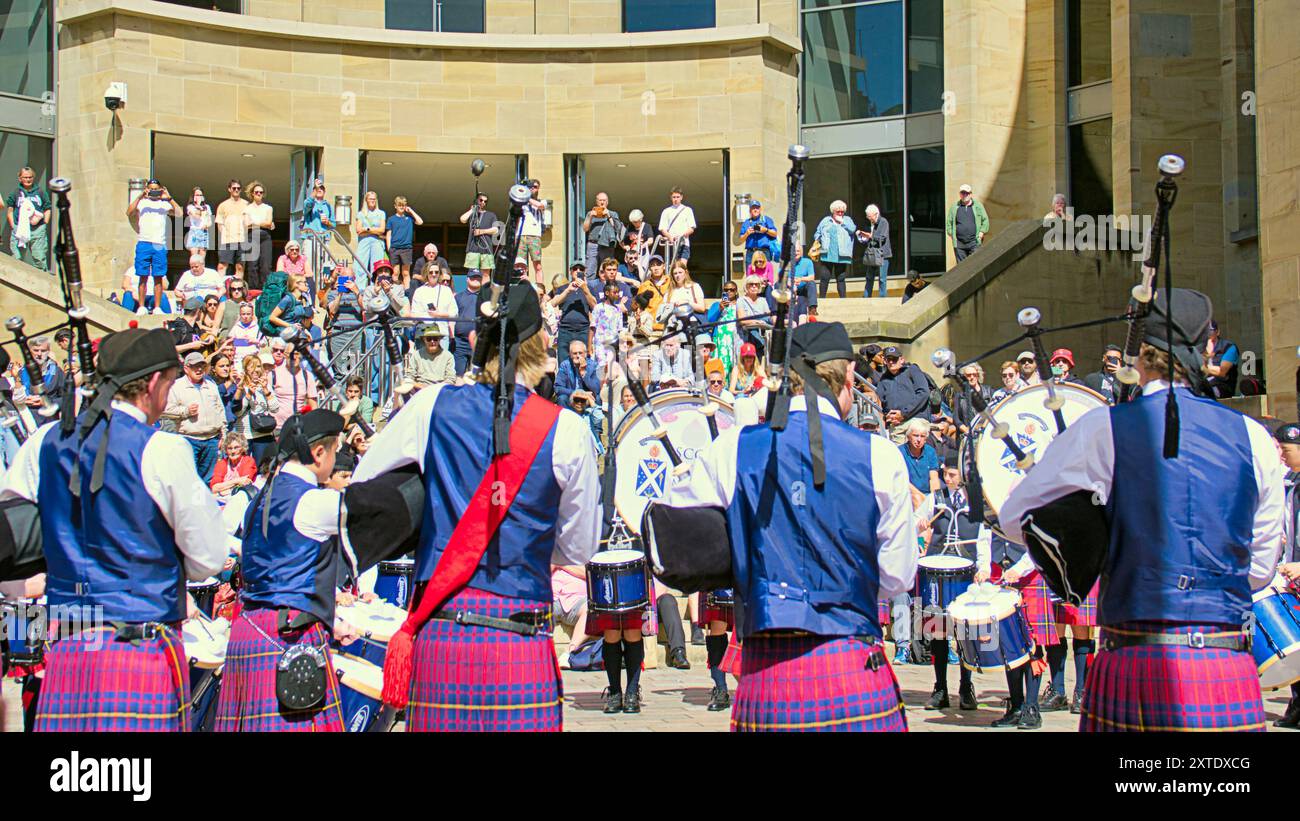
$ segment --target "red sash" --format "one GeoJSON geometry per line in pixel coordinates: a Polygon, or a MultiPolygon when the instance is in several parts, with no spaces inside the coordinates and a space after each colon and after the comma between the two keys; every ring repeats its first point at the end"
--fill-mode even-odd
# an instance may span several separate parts
{"type": "Polygon", "coordinates": [[[556,405],[532,393],[510,427],[510,454],[494,458],[457,524],[435,568],[417,609],[410,614],[397,633],[392,636],[385,656],[383,702],[402,709],[407,705],[413,666],[412,660],[414,637],[435,612],[470,581],[491,540],[505,517],[560,411],[556,405]]]}

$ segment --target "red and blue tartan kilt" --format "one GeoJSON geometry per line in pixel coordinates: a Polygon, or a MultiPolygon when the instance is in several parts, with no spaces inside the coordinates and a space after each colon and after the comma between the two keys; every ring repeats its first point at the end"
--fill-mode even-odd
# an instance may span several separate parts
{"type": "MultiPolygon", "coordinates": [[[[232,624],[213,727],[214,732],[340,732],[344,729],[338,679],[327,648],[326,693],[322,707],[303,711],[286,711],[280,704],[276,694],[276,665],[284,650],[293,645],[302,644],[328,648],[329,637],[323,625],[316,623],[305,629],[281,635],[277,633],[278,615],[276,610],[265,608],[251,610],[244,608],[232,624]],[[260,629],[276,641],[269,641],[256,628],[260,629]]],[[[290,618],[297,617],[298,611],[290,610],[290,618]]]]}
{"type": "Polygon", "coordinates": [[[189,679],[182,635],[174,626],[161,627],[156,638],[134,643],[114,640],[114,628],[108,625],[89,629],[52,643],[45,654],[45,679],[41,689],[35,727],[36,732],[188,732],[190,702],[189,679]]]}
{"type": "MultiPolygon", "coordinates": [[[[407,713],[407,732],[470,731],[560,731],[562,727],[562,687],[552,636],[544,632],[530,637],[496,629],[431,619],[419,631],[414,646],[412,682],[407,713]]],[[[503,596],[467,587],[452,598],[443,608],[461,610],[504,619],[518,612],[548,607],[551,603],[503,596]]]]}
{"type": "Polygon", "coordinates": [[[1013,586],[1022,594],[1022,602],[1033,639],[1040,646],[1048,646],[1058,643],[1056,606],[1051,597],[1051,591],[1041,573],[1033,570],[1013,586]]]}
{"type": "Polygon", "coordinates": [[[643,636],[656,635],[656,628],[654,620],[649,617],[650,607],[648,606],[624,613],[600,613],[592,612],[589,608],[585,629],[586,635],[598,637],[602,636],[605,630],[626,630],[633,629],[642,631],[643,636]]]}
{"type": "Polygon", "coordinates": [[[1178,633],[1239,634],[1241,629],[1230,625],[1176,624],[1161,622],[1132,622],[1102,629],[1102,651],[1097,653],[1089,667],[1080,721],[1080,732],[1183,731],[1264,731],[1266,721],[1257,669],[1251,653],[1212,648],[1195,649],[1187,646],[1136,646],[1107,651],[1103,647],[1108,632],[1178,633]]]}
{"type": "Polygon", "coordinates": [[[730,636],[728,645],[722,660],[718,666],[723,672],[739,678],[741,673],[742,657],[742,645],[733,629],[730,636]]]}
{"type": "Polygon", "coordinates": [[[1099,591],[1099,582],[1094,584],[1090,592],[1081,605],[1077,606],[1069,605],[1062,602],[1055,603],[1057,624],[1093,627],[1097,626],[1097,603],[1099,591]]]}
{"type": "Polygon", "coordinates": [[[702,629],[708,629],[712,621],[726,622],[726,631],[733,633],[735,629],[734,606],[725,606],[709,605],[705,594],[701,594],[701,598],[697,613],[697,625],[702,629]]]}
{"type": "Polygon", "coordinates": [[[731,725],[732,732],[813,731],[906,732],[907,726],[900,689],[891,666],[883,655],[883,645],[868,645],[857,639],[795,634],[759,634],[746,638],[741,663],[741,676],[732,710],[731,725]],[[881,654],[881,665],[874,672],[866,665],[872,653],[881,654]]]}

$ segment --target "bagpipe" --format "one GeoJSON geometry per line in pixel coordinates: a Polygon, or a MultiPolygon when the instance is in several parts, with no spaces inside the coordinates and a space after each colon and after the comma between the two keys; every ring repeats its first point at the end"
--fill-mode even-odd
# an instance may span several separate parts
{"type": "MultiPolygon", "coordinates": [[[[674,507],[651,501],[641,517],[641,534],[653,573],[667,585],[686,593],[704,592],[733,586],[731,539],[725,510],[718,507],[674,507]]],[[[793,290],[792,254],[804,181],[804,165],[809,156],[808,148],[794,144],[787,153],[792,166],[787,175],[788,210],[782,229],[782,273],[772,292],[776,304],[771,343],[774,376],[785,376],[789,367],[789,315],[793,290]]],[[[779,390],[769,390],[766,417],[774,430],[783,429],[785,420],[783,412],[788,409],[790,395],[789,378],[781,378],[779,390]]],[[[647,410],[649,403],[633,379],[628,380],[639,405],[647,410]]]]}
{"type": "MultiPolygon", "coordinates": [[[[42,397],[40,416],[48,418],[58,414],[64,435],[75,429],[79,397],[92,397],[95,391],[95,356],[87,322],[89,311],[84,302],[79,252],[74,235],[69,194],[72,186],[68,179],[60,177],[50,181],[49,189],[55,196],[58,220],[55,248],[57,266],[67,320],[41,333],[56,330],[66,324],[73,334],[81,384],[79,388],[74,384],[64,391],[60,408],[45,393],[42,374],[31,352],[23,318],[17,315],[6,321],[5,326],[14,336],[13,342],[21,353],[33,396],[42,397]]],[[[21,580],[44,570],[44,558],[39,517],[35,503],[24,499],[8,499],[0,503],[0,580],[21,580]]],[[[4,422],[22,441],[26,438],[20,414],[13,414],[19,418],[14,423],[4,422]]]]}

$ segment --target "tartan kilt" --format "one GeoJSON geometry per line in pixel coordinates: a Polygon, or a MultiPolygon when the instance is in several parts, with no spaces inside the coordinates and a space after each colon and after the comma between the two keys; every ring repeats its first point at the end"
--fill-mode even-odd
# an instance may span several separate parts
{"type": "MultiPolygon", "coordinates": [[[[316,623],[307,628],[282,635],[277,633],[278,610],[266,608],[249,610],[244,608],[232,624],[213,727],[214,732],[343,732],[343,722],[339,684],[328,650],[329,635],[323,625],[316,623]],[[284,650],[293,645],[304,644],[326,648],[326,693],[322,707],[301,711],[287,711],[280,704],[276,694],[276,665],[284,650]],[[277,641],[270,641],[255,629],[260,629],[277,641]]],[[[297,616],[299,611],[290,609],[290,618],[297,616]]]]}
{"type": "Polygon", "coordinates": [[[1105,636],[1114,632],[1177,633],[1195,632],[1240,634],[1239,626],[1156,622],[1133,622],[1102,628],[1102,647],[1089,666],[1080,721],[1080,732],[1183,731],[1264,731],[1266,721],[1257,669],[1251,653],[1212,648],[1196,649],[1184,646],[1140,646],[1104,651],[1105,636]]]}
{"type": "Polygon", "coordinates": [[[1059,602],[1055,604],[1057,624],[1093,627],[1097,626],[1097,605],[1099,590],[1099,582],[1094,584],[1091,590],[1080,606],[1074,606],[1059,602]]]}
{"type": "MultiPolygon", "coordinates": [[[[562,727],[562,687],[552,636],[544,632],[530,637],[491,628],[430,619],[420,630],[414,643],[412,680],[407,715],[407,732],[468,731],[560,731],[562,727]]],[[[456,594],[443,608],[461,610],[504,619],[520,611],[549,607],[551,602],[502,596],[468,587],[456,594]]]]}
{"type": "Polygon", "coordinates": [[[642,608],[624,613],[596,613],[588,609],[588,615],[584,630],[588,636],[598,637],[603,635],[605,630],[641,630],[643,635],[656,635],[655,621],[649,617],[650,605],[642,608]]]}
{"type": "Polygon", "coordinates": [[[114,640],[115,627],[107,625],[88,629],[50,644],[45,656],[45,679],[40,691],[35,728],[36,732],[188,732],[190,720],[189,678],[182,634],[174,626],[164,626],[155,639],[134,644],[114,640]]]}
{"type": "Polygon", "coordinates": [[[1024,577],[1014,586],[1022,594],[1022,602],[1034,641],[1040,646],[1049,646],[1058,643],[1056,606],[1051,597],[1051,591],[1041,573],[1034,571],[1024,577]]]}
{"type": "Polygon", "coordinates": [[[717,667],[723,671],[738,678],[740,677],[742,661],[742,644],[733,629],[730,635],[728,645],[722,660],[717,667]]]}
{"type": "Polygon", "coordinates": [[[735,627],[734,606],[719,606],[707,604],[706,594],[701,594],[701,600],[697,612],[697,625],[702,629],[708,629],[712,621],[726,622],[726,631],[734,633],[735,627]]]}
{"type": "Polygon", "coordinates": [[[733,705],[731,724],[732,732],[813,731],[906,732],[907,726],[899,684],[880,644],[870,646],[857,639],[785,633],[762,633],[746,638],[741,663],[741,675],[733,705]],[[871,653],[881,653],[882,666],[873,671],[866,666],[871,653]]]}

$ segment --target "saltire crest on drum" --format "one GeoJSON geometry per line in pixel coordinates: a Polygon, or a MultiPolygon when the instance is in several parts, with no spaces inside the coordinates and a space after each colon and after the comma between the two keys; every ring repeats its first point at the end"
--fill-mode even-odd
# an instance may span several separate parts
{"type": "Polygon", "coordinates": [[[639,461],[636,482],[636,493],[639,497],[658,499],[663,497],[666,487],[667,472],[665,460],[648,458],[639,461]]]}
{"type": "MultiPolygon", "coordinates": [[[[1025,454],[1033,456],[1037,459],[1039,449],[1038,442],[1032,437],[1033,427],[1032,422],[1027,433],[1013,432],[1017,444],[1025,454]]],[[[1005,447],[999,462],[1005,469],[1019,475],[1025,473],[1017,465],[1017,460],[1009,447],[1005,447]]]]}
{"type": "Polygon", "coordinates": [[[741,675],[732,710],[731,725],[732,732],[795,731],[858,732],[906,732],[907,726],[900,689],[894,673],[883,653],[883,645],[866,643],[855,638],[782,633],[762,633],[746,638],[741,656],[741,675]],[[878,656],[877,669],[870,669],[871,655],[878,656]]]}
{"type": "MultiPolygon", "coordinates": [[[[1089,667],[1080,723],[1081,732],[1175,731],[1189,732],[1223,730],[1264,731],[1266,722],[1256,664],[1250,653],[1218,648],[1196,648],[1180,645],[1147,645],[1100,651],[1089,667]]],[[[1102,628],[1101,639],[1103,649],[1108,634],[1139,633],[1191,634],[1200,631],[1205,637],[1241,634],[1239,627],[1228,625],[1131,622],[1119,626],[1102,628]]]]}
{"type": "Polygon", "coordinates": [[[115,640],[113,626],[92,628],[53,643],[46,654],[46,673],[37,708],[36,732],[184,732],[189,730],[190,694],[183,641],[180,631],[168,626],[160,627],[156,638],[135,643],[115,640]]]}

